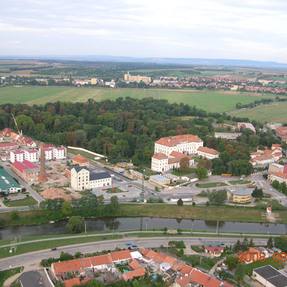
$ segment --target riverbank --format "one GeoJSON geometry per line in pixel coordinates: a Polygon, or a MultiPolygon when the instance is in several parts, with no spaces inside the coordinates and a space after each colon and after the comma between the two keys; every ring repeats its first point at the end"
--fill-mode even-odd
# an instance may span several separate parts
{"type": "MultiPolygon", "coordinates": [[[[111,214],[104,214],[103,217],[152,217],[165,218],[188,219],[214,220],[219,221],[249,222],[258,223],[269,223],[265,215],[265,210],[257,207],[213,206],[194,206],[188,205],[182,206],[163,204],[121,204],[117,210],[111,214]]],[[[32,210],[30,211],[0,213],[0,227],[12,226],[31,225],[36,225],[48,223],[52,220],[57,221],[66,219],[67,218],[60,213],[58,214],[52,213],[46,210],[32,210]]],[[[276,223],[287,223],[287,210],[273,211],[276,218],[276,223]]],[[[101,216],[90,217],[93,218],[98,218],[101,216]]]]}

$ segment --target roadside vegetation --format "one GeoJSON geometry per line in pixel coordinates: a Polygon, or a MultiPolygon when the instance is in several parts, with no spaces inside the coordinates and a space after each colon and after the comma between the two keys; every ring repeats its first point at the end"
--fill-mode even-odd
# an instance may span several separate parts
{"type": "Polygon", "coordinates": [[[16,268],[10,269],[2,271],[0,271],[0,287],[2,287],[5,281],[9,278],[13,276],[18,273],[20,273],[23,269],[22,267],[18,267],[16,268]]]}

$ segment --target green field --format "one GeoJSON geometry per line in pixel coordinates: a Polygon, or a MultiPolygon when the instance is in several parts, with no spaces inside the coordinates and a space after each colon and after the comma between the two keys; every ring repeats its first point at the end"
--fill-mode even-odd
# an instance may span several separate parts
{"type": "Polygon", "coordinates": [[[284,103],[274,103],[267,105],[263,105],[250,109],[246,109],[238,110],[231,112],[232,115],[240,117],[246,117],[262,122],[278,122],[287,123],[287,102],[282,102],[284,103]]]}
{"type": "Polygon", "coordinates": [[[63,101],[80,102],[85,101],[90,98],[92,98],[98,101],[109,99],[113,100],[119,97],[132,97],[136,98],[153,97],[159,99],[165,99],[171,102],[183,103],[203,109],[210,112],[228,112],[234,110],[237,103],[247,104],[255,101],[261,98],[269,98],[273,95],[261,95],[249,93],[244,93],[227,91],[197,90],[183,90],[161,89],[122,89],[100,88],[85,88],[63,87],[43,87],[23,86],[21,87],[6,87],[0,88],[0,104],[9,103],[44,104],[48,102],[63,101]]]}

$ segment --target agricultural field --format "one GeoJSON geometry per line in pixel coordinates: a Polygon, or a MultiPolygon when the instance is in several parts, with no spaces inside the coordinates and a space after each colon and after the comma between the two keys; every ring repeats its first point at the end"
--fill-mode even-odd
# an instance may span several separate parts
{"type": "Polygon", "coordinates": [[[128,89],[92,88],[58,87],[20,86],[22,87],[6,87],[0,88],[0,104],[11,103],[41,104],[49,102],[61,101],[82,102],[90,98],[99,101],[109,99],[113,100],[119,97],[131,97],[140,99],[146,97],[151,97],[159,99],[165,99],[172,103],[183,103],[203,109],[209,112],[230,112],[234,110],[237,103],[245,104],[253,102],[259,99],[272,97],[272,95],[263,95],[251,93],[245,93],[226,91],[198,90],[190,90],[184,89],[180,90],[166,89],[128,89]]]}
{"type": "Polygon", "coordinates": [[[230,114],[235,116],[242,117],[246,117],[250,119],[255,120],[262,122],[278,122],[287,123],[287,102],[281,103],[276,102],[278,103],[274,103],[266,105],[261,105],[254,108],[237,110],[230,112],[230,114]]]}

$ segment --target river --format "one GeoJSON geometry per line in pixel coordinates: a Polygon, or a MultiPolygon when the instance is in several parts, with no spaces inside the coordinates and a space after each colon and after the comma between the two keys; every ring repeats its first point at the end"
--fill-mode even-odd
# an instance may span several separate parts
{"type": "MultiPolygon", "coordinates": [[[[287,224],[263,223],[224,222],[184,219],[153,218],[146,217],[128,217],[124,218],[112,218],[90,219],[86,220],[87,232],[104,232],[121,231],[144,230],[162,229],[166,227],[169,229],[191,229],[195,231],[217,232],[222,233],[227,232],[244,233],[272,234],[285,235],[287,232],[287,224]]],[[[22,237],[34,235],[43,235],[64,234],[66,231],[65,227],[66,223],[65,221],[61,221],[55,223],[39,225],[23,226],[13,226],[0,229],[0,239],[6,239],[11,240],[16,238],[20,239],[22,237]]]]}

